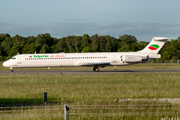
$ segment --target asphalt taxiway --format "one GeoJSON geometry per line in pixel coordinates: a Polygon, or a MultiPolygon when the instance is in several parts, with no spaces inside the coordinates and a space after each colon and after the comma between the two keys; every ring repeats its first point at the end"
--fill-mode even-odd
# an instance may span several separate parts
{"type": "Polygon", "coordinates": [[[0,75],[5,74],[70,74],[68,75],[73,74],[110,74],[125,73],[180,73],[180,69],[168,69],[164,70],[102,70],[98,72],[95,72],[91,70],[15,70],[14,72],[6,71],[0,71],[0,75]]]}

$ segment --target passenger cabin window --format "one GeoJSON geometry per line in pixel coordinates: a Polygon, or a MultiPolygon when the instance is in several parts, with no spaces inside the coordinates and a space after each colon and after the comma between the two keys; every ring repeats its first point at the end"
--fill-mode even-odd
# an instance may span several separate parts
{"type": "MultiPolygon", "coordinates": [[[[106,59],[109,57],[105,56],[95,56],[91,57],[70,57],[56,58],[25,58],[25,60],[51,60],[54,59],[52,60],[66,59],[106,59]]],[[[15,60],[17,58],[13,57],[11,59],[15,60]]]]}

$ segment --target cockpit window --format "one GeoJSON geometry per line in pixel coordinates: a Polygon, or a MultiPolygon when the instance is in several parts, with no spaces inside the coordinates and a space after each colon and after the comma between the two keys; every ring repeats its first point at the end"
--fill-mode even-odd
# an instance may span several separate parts
{"type": "Polygon", "coordinates": [[[17,58],[13,57],[11,59],[15,60],[17,58]]]}

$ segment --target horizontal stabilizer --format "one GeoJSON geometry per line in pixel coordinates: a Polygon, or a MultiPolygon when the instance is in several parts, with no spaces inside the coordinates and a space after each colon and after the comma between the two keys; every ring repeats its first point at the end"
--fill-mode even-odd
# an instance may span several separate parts
{"type": "Polygon", "coordinates": [[[171,38],[163,37],[154,37],[154,40],[157,41],[164,41],[165,39],[165,41],[171,38]]]}

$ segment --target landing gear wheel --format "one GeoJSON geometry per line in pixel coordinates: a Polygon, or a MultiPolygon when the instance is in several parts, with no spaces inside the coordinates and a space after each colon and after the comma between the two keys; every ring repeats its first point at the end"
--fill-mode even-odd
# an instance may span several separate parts
{"type": "Polygon", "coordinates": [[[14,72],[14,70],[12,69],[10,69],[10,72],[14,72]]]}
{"type": "Polygon", "coordinates": [[[99,68],[97,67],[95,67],[94,66],[93,71],[99,72],[99,68]]]}

